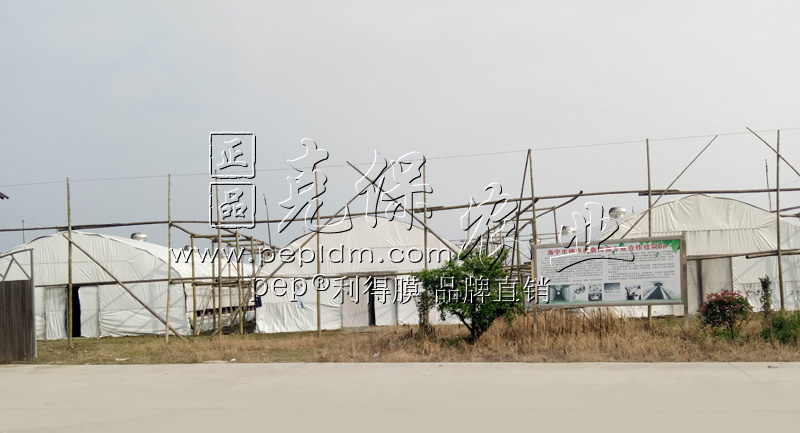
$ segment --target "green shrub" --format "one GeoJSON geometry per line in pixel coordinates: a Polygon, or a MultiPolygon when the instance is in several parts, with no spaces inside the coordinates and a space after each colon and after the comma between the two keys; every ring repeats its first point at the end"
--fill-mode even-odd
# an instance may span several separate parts
{"type": "Polygon", "coordinates": [[[505,318],[510,326],[516,316],[524,312],[523,302],[517,296],[520,292],[518,287],[512,287],[510,299],[501,295],[501,283],[509,278],[502,266],[509,250],[504,250],[497,256],[488,256],[482,252],[463,253],[437,269],[428,269],[411,274],[421,282],[425,293],[433,295],[432,300],[436,306],[443,320],[449,314],[455,315],[470,332],[471,339],[474,343],[486,332],[496,319],[505,318]],[[477,286],[479,280],[482,284],[480,290],[477,286]]]}
{"type": "Polygon", "coordinates": [[[763,328],[760,334],[767,340],[772,340],[772,302],[771,300],[773,291],[771,287],[771,282],[768,276],[763,277],[765,278],[759,278],[761,287],[759,295],[759,300],[761,304],[763,317],[763,328]]]}
{"type": "Polygon", "coordinates": [[[777,341],[783,344],[796,344],[800,335],[800,311],[789,312],[779,311],[771,315],[771,329],[766,329],[762,330],[761,335],[764,339],[769,341],[773,338],[777,341]]]}
{"type": "Polygon", "coordinates": [[[707,326],[716,332],[724,330],[731,339],[735,339],[742,324],[749,319],[753,309],[745,296],[731,290],[725,290],[720,293],[711,293],[706,296],[706,300],[701,306],[699,310],[699,319],[702,326],[707,326]]]}

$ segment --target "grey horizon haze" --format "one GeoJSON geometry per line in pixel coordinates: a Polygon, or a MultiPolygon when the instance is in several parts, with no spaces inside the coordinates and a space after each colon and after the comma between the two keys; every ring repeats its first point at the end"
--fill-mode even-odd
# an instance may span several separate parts
{"type": "MultiPolygon", "coordinates": [[[[376,150],[391,160],[414,150],[426,155],[430,206],[481,202],[486,185],[498,181],[511,196],[519,196],[526,150],[532,147],[537,195],[647,188],[645,138],[651,138],[653,188],[664,189],[716,134],[722,134],[672,188],[683,189],[765,189],[765,159],[775,187],[775,155],[744,127],[767,131],[761,136],[775,146],[776,129],[781,129],[781,151],[787,160],[800,167],[800,84],[800,35],[796,30],[800,6],[797,2],[690,1],[656,2],[354,2],[17,2],[0,2],[0,143],[0,190],[11,198],[0,202],[0,228],[66,225],[66,177],[71,178],[73,224],[167,220],[167,174],[172,174],[172,218],[202,220],[208,216],[208,138],[212,131],[249,131],[257,135],[257,219],[266,219],[262,193],[267,195],[271,219],[281,219],[287,211],[278,205],[290,195],[286,177],[295,173],[287,161],[302,155],[301,138],[310,137],[331,155],[320,167],[329,179],[322,214],[331,214],[353,196],[359,175],[346,164],[348,160],[367,170],[376,150]]],[[[435,213],[430,225],[448,239],[465,239],[457,212],[435,213]]],[[[591,198],[607,207],[646,208],[647,198],[630,195],[591,198]]],[[[147,233],[151,242],[167,245],[165,226],[95,230],[126,237],[134,230],[147,233]]],[[[0,252],[22,243],[21,233],[0,233],[0,252]]],[[[302,229],[278,234],[277,225],[272,230],[274,244],[283,245],[302,234],[302,229]]],[[[799,177],[783,164],[781,186],[800,187],[799,177]]],[[[566,225],[583,205],[580,199],[557,214],[566,225]]],[[[731,197],[768,209],[767,194],[731,197]]],[[[797,206],[797,193],[781,193],[782,207],[797,206]]],[[[266,226],[260,225],[248,233],[266,240],[266,226]]],[[[174,248],[189,243],[183,235],[173,234],[174,248]]],[[[361,198],[350,206],[353,213],[364,212],[361,198]]],[[[51,232],[26,232],[26,241],[51,232]]]]}

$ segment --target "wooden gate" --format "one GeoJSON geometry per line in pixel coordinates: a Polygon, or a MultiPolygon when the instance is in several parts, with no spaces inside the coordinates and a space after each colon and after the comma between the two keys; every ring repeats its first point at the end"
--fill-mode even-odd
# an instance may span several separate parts
{"type": "Polygon", "coordinates": [[[0,362],[12,362],[32,359],[36,357],[36,337],[34,308],[33,249],[24,249],[0,256],[0,362]]]}
{"type": "Polygon", "coordinates": [[[34,319],[34,300],[31,280],[20,280],[0,282],[0,362],[12,362],[32,359],[36,357],[36,345],[34,319]]]}

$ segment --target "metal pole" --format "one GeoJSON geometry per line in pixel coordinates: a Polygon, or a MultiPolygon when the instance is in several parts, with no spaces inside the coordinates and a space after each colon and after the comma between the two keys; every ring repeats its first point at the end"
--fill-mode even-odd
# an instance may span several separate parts
{"type": "Polygon", "coordinates": [[[169,343],[169,331],[170,313],[171,291],[171,255],[171,230],[172,226],[171,219],[171,174],[168,174],[168,238],[167,265],[167,271],[168,275],[167,277],[166,310],[165,319],[166,323],[165,328],[165,343],[169,343]]]}
{"type": "Polygon", "coordinates": [[[784,285],[782,259],[781,225],[780,206],[780,167],[781,163],[780,146],[780,129],[777,133],[776,153],[777,157],[776,170],[776,208],[779,212],[776,212],[776,218],[777,226],[776,230],[777,240],[777,253],[778,267],[779,283],[780,305],[781,310],[785,310],[784,285]]]}
{"type": "MultiPolygon", "coordinates": [[[[316,271],[317,275],[321,274],[320,251],[320,210],[319,193],[318,172],[314,170],[315,178],[316,208],[317,217],[316,218],[316,228],[315,232],[316,244],[316,252],[315,256],[316,266],[316,271]]],[[[319,288],[315,288],[316,296],[316,310],[317,332],[317,336],[321,338],[321,296],[319,288]]]]}
{"type": "MultiPolygon", "coordinates": [[[[652,194],[651,175],[650,152],[649,139],[646,139],[647,167],[648,196],[648,237],[652,237],[652,194]]],[[[648,315],[648,326],[652,329],[652,305],[648,305],[647,309],[648,315]]]]}
{"type": "Polygon", "coordinates": [[[21,220],[22,228],[22,240],[23,244],[26,243],[25,236],[25,230],[24,219],[21,220]]]}
{"type": "Polygon", "coordinates": [[[67,191],[68,235],[68,292],[67,321],[67,329],[68,345],[72,346],[73,312],[72,314],[73,302],[73,290],[72,267],[72,234],[71,211],[70,183],[69,178],[66,179],[67,191]]]}

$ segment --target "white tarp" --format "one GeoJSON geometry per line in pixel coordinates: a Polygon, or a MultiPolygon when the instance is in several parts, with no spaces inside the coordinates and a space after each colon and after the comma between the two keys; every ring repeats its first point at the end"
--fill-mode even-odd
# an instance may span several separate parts
{"type": "MultiPolygon", "coordinates": [[[[775,251],[777,247],[777,223],[775,214],[737,200],[699,195],[692,195],[674,201],[655,206],[652,210],[652,237],[673,236],[685,233],[688,258],[716,255],[732,255],[775,251]]],[[[741,256],[701,260],[701,264],[690,260],[688,268],[689,313],[695,313],[705,294],[716,292],[731,288],[742,293],[749,293],[749,299],[757,311],[760,307],[758,301],[759,277],[769,276],[773,283],[773,305],[779,306],[777,257],[749,259],[741,256]],[[697,275],[698,265],[702,270],[702,280],[699,286],[697,275]]],[[[784,291],[787,309],[797,309],[800,295],[800,255],[783,256],[784,291]]],[[[648,237],[648,219],[645,213],[639,213],[619,222],[619,229],[612,239],[618,239],[631,228],[625,239],[648,237]]],[[[781,245],[783,249],[800,249],[800,227],[781,219],[781,245]]],[[[683,314],[683,306],[670,307],[653,307],[654,314],[683,314]]],[[[617,308],[620,313],[638,316],[646,315],[646,308],[638,307],[617,308]]]]}
{"type": "MultiPolygon", "coordinates": [[[[297,254],[281,267],[270,282],[278,278],[284,279],[290,288],[287,294],[280,296],[270,287],[261,299],[256,314],[257,331],[262,333],[308,331],[316,330],[316,293],[311,280],[317,273],[315,254],[320,251],[320,273],[329,280],[347,277],[347,282],[339,285],[347,287],[352,282],[353,291],[358,290],[358,295],[348,289],[340,290],[332,286],[321,292],[322,303],[321,320],[322,329],[338,329],[343,327],[370,326],[370,308],[374,313],[375,325],[416,324],[418,319],[415,301],[407,298],[404,304],[396,284],[397,279],[404,280],[412,273],[424,269],[424,231],[416,224],[411,229],[406,223],[378,218],[352,217],[353,229],[342,233],[321,233],[318,251],[315,233],[305,235],[286,247],[297,254]],[[374,304],[368,304],[369,288],[366,283],[370,277],[386,278],[386,287],[379,296],[373,287],[374,304]],[[308,289],[301,302],[291,296],[292,278],[304,279],[308,289]],[[310,238],[301,250],[300,245],[310,238]]],[[[439,267],[456,254],[457,248],[449,243],[444,243],[428,233],[429,268],[439,267]]],[[[263,278],[269,276],[281,263],[280,250],[273,262],[265,265],[260,274],[263,278]]],[[[430,315],[432,323],[442,323],[435,311],[430,315]]],[[[448,318],[447,323],[460,323],[454,318],[448,318]]]]}
{"type": "MultiPolygon", "coordinates": [[[[73,286],[78,288],[78,301],[81,305],[81,333],[86,336],[113,336],[163,333],[165,327],[121,287],[115,284],[98,285],[97,283],[112,281],[111,277],[77,248],[73,248],[73,286]]],[[[34,266],[36,333],[38,339],[55,339],[66,338],[66,315],[68,272],[68,241],[59,233],[38,238],[8,252],[33,248],[34,266]]],[[[120,281],[167,279],[168,248],[159,245],[113,236],[73,231],[73,240],[107,268],[120,281]]],[[[128,286],[136,295],[163,318],[166,314],[166,282],[134,283],[128,286]]],[[[176,331],[185,334],[190,333],[184,284],[171,285],[170,324],[176,331]]],[[[172,264],[172,278],[191,278],[191,265],[172,264]]],[[[26,253],[14,256],[28,269],[30,259],[26,253]]],[[[0,258],[0,272],[5,271],[7,264],[0,258]]],[[[202,266],[198,266],[200,276],[206,275],[202,266]]]]}

